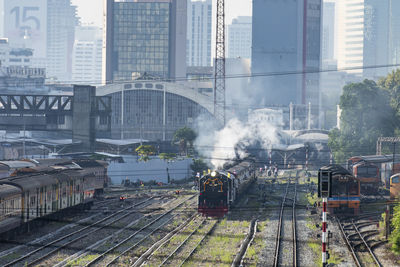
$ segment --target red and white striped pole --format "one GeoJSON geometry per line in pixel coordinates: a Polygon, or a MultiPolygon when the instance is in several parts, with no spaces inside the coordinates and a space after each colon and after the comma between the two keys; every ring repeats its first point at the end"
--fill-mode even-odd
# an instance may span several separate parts
{"type": "Polygon", "coordinates": [[[323,205],[322,220],[322,266],[325,267],[327,263],[327,237],[328,239],[327,232],[327,198],[322,198],[323,205]]]}

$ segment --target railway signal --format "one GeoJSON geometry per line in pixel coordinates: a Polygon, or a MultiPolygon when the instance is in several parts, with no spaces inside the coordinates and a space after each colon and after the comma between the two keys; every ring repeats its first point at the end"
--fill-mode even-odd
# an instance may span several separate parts
{"type": "Polygon", "coordinates": [[[320,170],[318,174],[318,197],[322,197],[322,204],[323,208],[322,215],[322,266],[327,266],[327,259],[329,258],[329,254],[327,251],[327,242],[328,238],[327,231],[327,213],[328,197],[331,197],[331,192],[332,172],[330,171],[324,170],[320,170]]]}

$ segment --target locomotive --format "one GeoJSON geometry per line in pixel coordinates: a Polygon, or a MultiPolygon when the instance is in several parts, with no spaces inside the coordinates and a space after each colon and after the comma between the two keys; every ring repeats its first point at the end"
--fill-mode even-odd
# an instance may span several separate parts
{"type": "Polygon", "coordinates": [[[360,203],[360,180],[352,175],[349,171],[342,167],[343,166],[333,164],[326,166],[320,168],[318,173],[319,179],[323,175],[328,174],[331,179],[330,189],[331,195],[328,199],[328,209],[329,213],[334,214],[338,212],[341,212],[357,214],[359,213],[360,203]]]}
{"type": "Polygon", "coordinates": [[[69,166],[35,167],[31,167],[20,171],[12,176],[0,179],[0,235],[16,228],[28,228],[38,219],[54,218],[62,215],[65,210],[81,207],[87,207],[91,205],[94,195],[102,191],[105,184],[107,167],[106,163],[102,162],[85,160],[80,162],[81,166],[77,163],[69,166]]]}
{"type": "Polygon", "coordinates": [[[208,173],[202,176],[199,181],[199,187],[198,212],[205,216],[222,217],[228,212],[239,195],[243,193],[248,187],[252,183],[256,180],[255,164],[253,159],[247,159],[245,160],[233,165],[227,166],[222,170],[214,171],[208,173]]]}

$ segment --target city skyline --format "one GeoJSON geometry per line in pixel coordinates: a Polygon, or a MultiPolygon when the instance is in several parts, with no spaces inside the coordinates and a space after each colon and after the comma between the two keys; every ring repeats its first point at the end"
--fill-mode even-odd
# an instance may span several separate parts
{"type": "MultiPolygon", "coordinates": [[[[77,6],[78,15],[81,19],[81,23],[86,24],[93,24],[93,26],[103,27],[103,6],[104,0],[71,0],[72,4],[77,6]],[[99,7],[95,9],[93,7],[99,7]]],[[[235,0],[226,0],[226,19],[225,23],[230,24],[235,17],[242,16],[251,16],[252,8],[252,0],[243,0],[239,1],[235,0]]],[[[212,0],[214,8],[216,5],[216,0],[212,0]]],[[[213,9],[213,22],[215,19],[215,12],[213,9]]]]}

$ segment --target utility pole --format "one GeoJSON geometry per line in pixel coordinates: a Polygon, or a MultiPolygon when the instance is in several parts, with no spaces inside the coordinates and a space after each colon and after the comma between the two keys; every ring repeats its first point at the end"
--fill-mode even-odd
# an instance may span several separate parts
{"type": "Polygon", "coordinates": [[[224,0],[217,0],[216,21],[216,39],[215,62],[214,85],[214,115],[217,120],[225,126],[225,110],[226,106],[225,97],[225,7],[224,0]]]}

